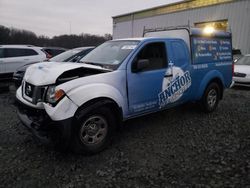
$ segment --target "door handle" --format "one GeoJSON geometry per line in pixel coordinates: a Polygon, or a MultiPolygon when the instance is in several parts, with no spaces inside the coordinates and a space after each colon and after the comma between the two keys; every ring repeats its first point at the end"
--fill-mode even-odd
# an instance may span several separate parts
{"type": "Polygon", "coordinates": [[[31,59],[24,59],[26,61],[31,59]]]}
{"type": "Polygon", "coordinates": [[[173,74],[168,74],[163,76],[166,78],[173,77],[173,74]]]}

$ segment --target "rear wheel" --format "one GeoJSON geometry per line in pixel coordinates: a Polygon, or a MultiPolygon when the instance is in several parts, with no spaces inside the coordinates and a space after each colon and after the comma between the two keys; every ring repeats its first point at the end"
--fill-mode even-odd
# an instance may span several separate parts
{"type": "MultiPolygon", "coordinates": [[[[110,142],[113,131],[114,130],[115,122],[114,114],[112,114],[112,111],[107,107],[104,106],[97,109],[92,110],[86,114],[85,114],[79,119],[77,121],[75,125],[73,125],[73,127],[72,148],[74,152],[79,153],[91,154],[99,152],[106,148],[110,142]]],[[[79,113],[84,113],[84,110],[81,112],[79,113]]]]}
{"type": "Polygon", "coordinates": [[[204,93],[202,98],[201,103],[202,107],[205,112],[212,112],[217,108],[219,101],[221,93],[222,92],[218,84],[214,82],[210,84],[209,84],[204,93]]]}

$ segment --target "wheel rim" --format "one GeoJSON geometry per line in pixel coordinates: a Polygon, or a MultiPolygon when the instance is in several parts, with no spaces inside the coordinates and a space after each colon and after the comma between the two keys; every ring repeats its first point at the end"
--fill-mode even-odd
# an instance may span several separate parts
{"type": "Polygon", "coordinates": [[[217,101],[217,91],[215,89],[211,89],[208,94],[207,99],[207,103],[210,108],[213,108],[215,105],[217,101]]]}
{"type": "Polygon", "coordinates": [[[107,134],[108,125],[106,119],[101,116],[91,116],[85,121],[81,127],[80,132],[80,139],[84,144],[88,145],[92,145],[97,144],[103,141],[107,134]]]}

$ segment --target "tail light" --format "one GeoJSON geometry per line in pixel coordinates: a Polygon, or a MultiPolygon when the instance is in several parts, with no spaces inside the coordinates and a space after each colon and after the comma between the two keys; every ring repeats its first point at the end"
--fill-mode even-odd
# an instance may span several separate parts
{"type": "Polygon", "coordinates": [[[234,66],[235,66],[233,61],[232,66],[232,75],[234,75],[234,66]]]}

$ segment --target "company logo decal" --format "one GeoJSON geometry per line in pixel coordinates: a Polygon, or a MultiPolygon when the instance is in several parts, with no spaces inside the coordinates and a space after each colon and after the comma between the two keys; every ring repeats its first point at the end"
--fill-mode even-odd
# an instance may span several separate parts
{"type": "Polygon", "coordinates": [[[188,71],[184,72],[183,70],[178,67],[172,67],[171,70],[167,70],[166,74],[169,74],[170,71],[172,71],[173,77],[168,78],[164,78],[162,86],[162,92],[158,94],[160,108],[162,108],[168,104],[175,102],[179,99],[180,99],[183,94],[191,85],[191,79],[190,72],[188,71]]]}

